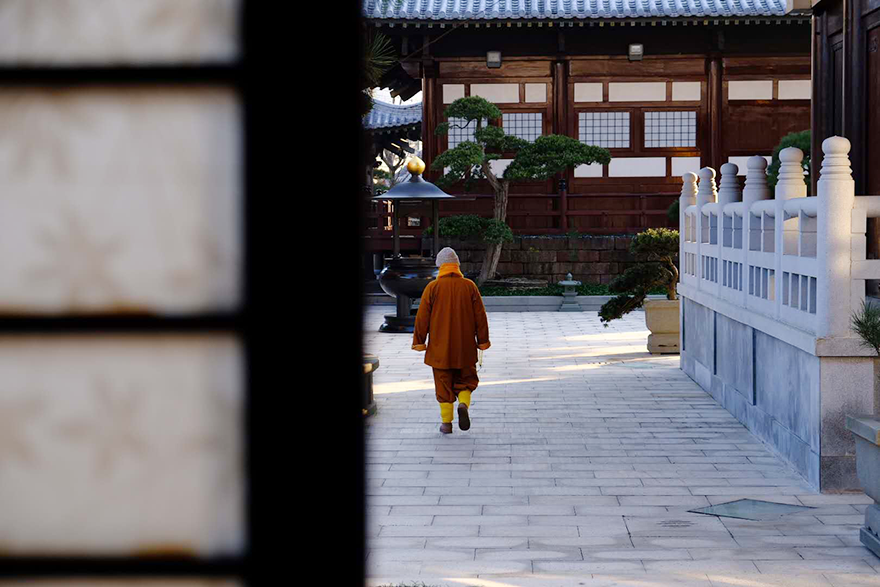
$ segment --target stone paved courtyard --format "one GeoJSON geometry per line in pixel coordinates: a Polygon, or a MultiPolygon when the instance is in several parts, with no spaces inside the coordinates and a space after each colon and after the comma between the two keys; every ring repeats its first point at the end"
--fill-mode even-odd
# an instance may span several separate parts
{"type": "Polygon", "coordinates": [[[880,585],[880,560],[858,542],[864,509],[872,501],[863,494],[818,494],[678,368],[678,356],[653,356],[647,353],[644,314],[638,311],[604,329],[594,313],[489,313],[491,349],[487,351],[471,410],[472,429],[441,436],[430,368],[423,364],[424,355],[410,350],[411,335],[378,333],[383,314],[394,308],[373,306],[365,309],[365,351],[378,355],[381,365],[374,378],[378,413],[367,420],[367,567],[370,585],[411,584],[498,587],[531,585],[757,587],[768,585],[797,587],[880,585]],[[742,498],[809,506],[813,509],[762,522],[687,513],[691,510],[742,498]]]}

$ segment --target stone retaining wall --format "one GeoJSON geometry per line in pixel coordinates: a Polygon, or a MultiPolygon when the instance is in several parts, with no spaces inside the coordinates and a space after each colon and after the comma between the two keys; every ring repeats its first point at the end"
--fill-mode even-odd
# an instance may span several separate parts
{"type": "MultiPolygon", "coordinates": [[[[497,270],[500,277],[523,277],[546,280],[550,283],[556,283],[564,279],[567,273],[571,273],[574,279],[587,284],[607,284],[635,261],[629,252],[632,235],[610,236],[584,236],[577,237],[537,236],[516,236],[514,242],[504,244],[497,270]]],[[[464,273],[479,273],[487,244],[481,241],[465,241],[458,239],[441,238],[441,247],[450,246],[457,252],[461,261],[461,268],[464,273]]],[[[431,248],[431,238],[424,238],[421,247],[428,252],[431,248]]]]}

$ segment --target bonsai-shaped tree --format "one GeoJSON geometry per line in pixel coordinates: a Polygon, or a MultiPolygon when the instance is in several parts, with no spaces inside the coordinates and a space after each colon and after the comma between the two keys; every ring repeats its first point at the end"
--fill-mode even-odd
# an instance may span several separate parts
{"type": "Polygon", "coordinates": [[[679,231],[663,228],[647,230],[636,235],[631,242],[630,252],[641,262],[629,268],[609,284],[610,291],[618,295],[604,304],[599,311],[600,320],[607,328],[609,321],[620,318],[635,309],[640,307],[651,290],[658,288],[665,288],[668,300],[677,300],[676,286],[680,275],[674,262],[679,250],[679,231]]]}
{"type": "Polygon", "coordinates": [[[437,134],[447,134],[450,127],[463,129],[475,122],[474,141],[464,141],[435,158],[431,169],[445,171],[436,183],[445,188],[464,179],[466,190],[477,181],[486,179],[494,192],[493,217],[482,236],[489,243],[477,282],[481,285],[495,274],[504,241],[512,239],[512,233],[506,223],[510,183],[521,181],[546,180],[568,168],[598,162],[606,164],[610,161],[610,153],[606,149],[584,144],[570,137],[559,135],[543,135],[530,142],[515,136],[507,135],[497,122],[502,116],[501,110],[495,105],[481,97],[458,98],[448,106],[444,113],[447,120],[456,119],[455,123],[445,122],[436,127],[437,134]],[[490,162],[511,154],[515,157],[499,177],[490,166],[490,162]]]}
{"type": "Polygon", "coordinates": [[[361,116],[364,116],[372,110],[373,103],[370,90],[379,85],[382,75],[395,64],[397,56],[389,38],[379,33],[365,35],[363,41],[360,84],[361,88],[360,104],[361,116]]]}
{"type": "Polygon", "coordinates": [[[859,336],[862,345],[873,349],[876,355],[880,356],[880,307],[863,302],[862,308],[851,316],[852,328],[855,333],[859,336]]]}
{"type": "Polygon", "coordinates": [[[802,164],[806,173],[804,177],[809,192],[811,188],[810,166],[811,154],[811,132],[809,129],[803,131],[790,133],[782,137],[779,144],[775,147],[772,153],[772,160],[767,169],[768,183],[771,187],[776,186],[781,163],[779,156],[780,151],[788,147],[795,147],[800,149],[804,154],[804,158],[802,164]]]}

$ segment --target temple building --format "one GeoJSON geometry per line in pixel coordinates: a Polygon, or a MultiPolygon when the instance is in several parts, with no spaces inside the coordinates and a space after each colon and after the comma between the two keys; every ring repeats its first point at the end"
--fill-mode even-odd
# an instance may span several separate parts
{"type": "MultiPolygon", "coordinates": [[[[783,135],[811,128],[811,8],[777,0],[705,0],[689,3],[665,1],[625,2],[449,1],[427,2],[364,0],[363,8],[368,26],[390,37],[403,58],[393,71],[394,84],[401,96],[422,89],[421,134],[427,179],[435,182],[439,174],[429,166],[437,155],[470,135],[468,128],[441,137],[433,132],[451,101],[464,96],[481,96],[499,106],[504,117],[492,122],[529,141],[542,134],[564,134],[609,149],[613,157],[609,165],[580,166],[547,181],[523,183],[512,186],[507,222],[517,234],[632,234],[650,227],[675,226],[666,211],[680,193],[683,173],[709,165],[717,169],[726,161],[737,163],[743,176],[747,157],[758,154],[768,157],[783,135]]],[[[467,200],[444,202],[440,214],[492,214],[492,192],[488,186],[473,189],[467,200]]],[[[367,250],[390,250],[390,236],[378,211],[369,217],[367,250]]],[[[429,214],[419,226],[401,226],[401,236],[409,236],[413,252],[429,214]]],[[[448,191],[456,196],[464,192],[460,185],[448,191]]]]}
{"type": "MultiPolygon", "coordinates": [[[[816,74],[813,89],[812,148],[813,182],[817,181],[822,160],[821,143],[830,136],[844,136],[851,141],[852,148],[850,154],[856,195],[880,195],[880,145],[869,137],[880,137],[880,3],[876,0],[814,0],[813,70],[816,74]]],[[[880,223],[874,218],[868,218],[867,239],[868,258],[880,258],[880,223]]]]}

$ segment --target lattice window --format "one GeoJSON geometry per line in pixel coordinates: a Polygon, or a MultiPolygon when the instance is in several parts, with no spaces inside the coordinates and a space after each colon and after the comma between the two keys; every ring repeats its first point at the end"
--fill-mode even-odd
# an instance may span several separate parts
{"type": "Polygon", "coordinates": [[[648,148],[667,147],[696,147],[696,111],[662,111],[660,112],[645,112],[644,146],[648,148]]]}
{"type": "Polygon", "coordinates": [[[535,139],[542,134],[543,128],[543,117],[541,113],[504,113],[502,119],[503,128],[506,134],[518,137],[533,143],[535,139]]]}
{"type": "Polygon", "coordinates": [[[579,140],[585,144],[608,148],[630,148],[630,112],[581,112],[579,116],[579,140]]]}
{"type": "MultiPolygon", "coordinates": [[[[451,149],[463,142],[469,141],[474,142],[475,138],[474,134],[476,130],[477,126],[476,120],[473,120],[466,124],[466,120],[459,118],[452,117],[448,119],[449,126],[448,133],[448,148],[451,149]]],[[[488,124],[487,120],[483,119],[482,123],[484,127],[488,124]]]]}

